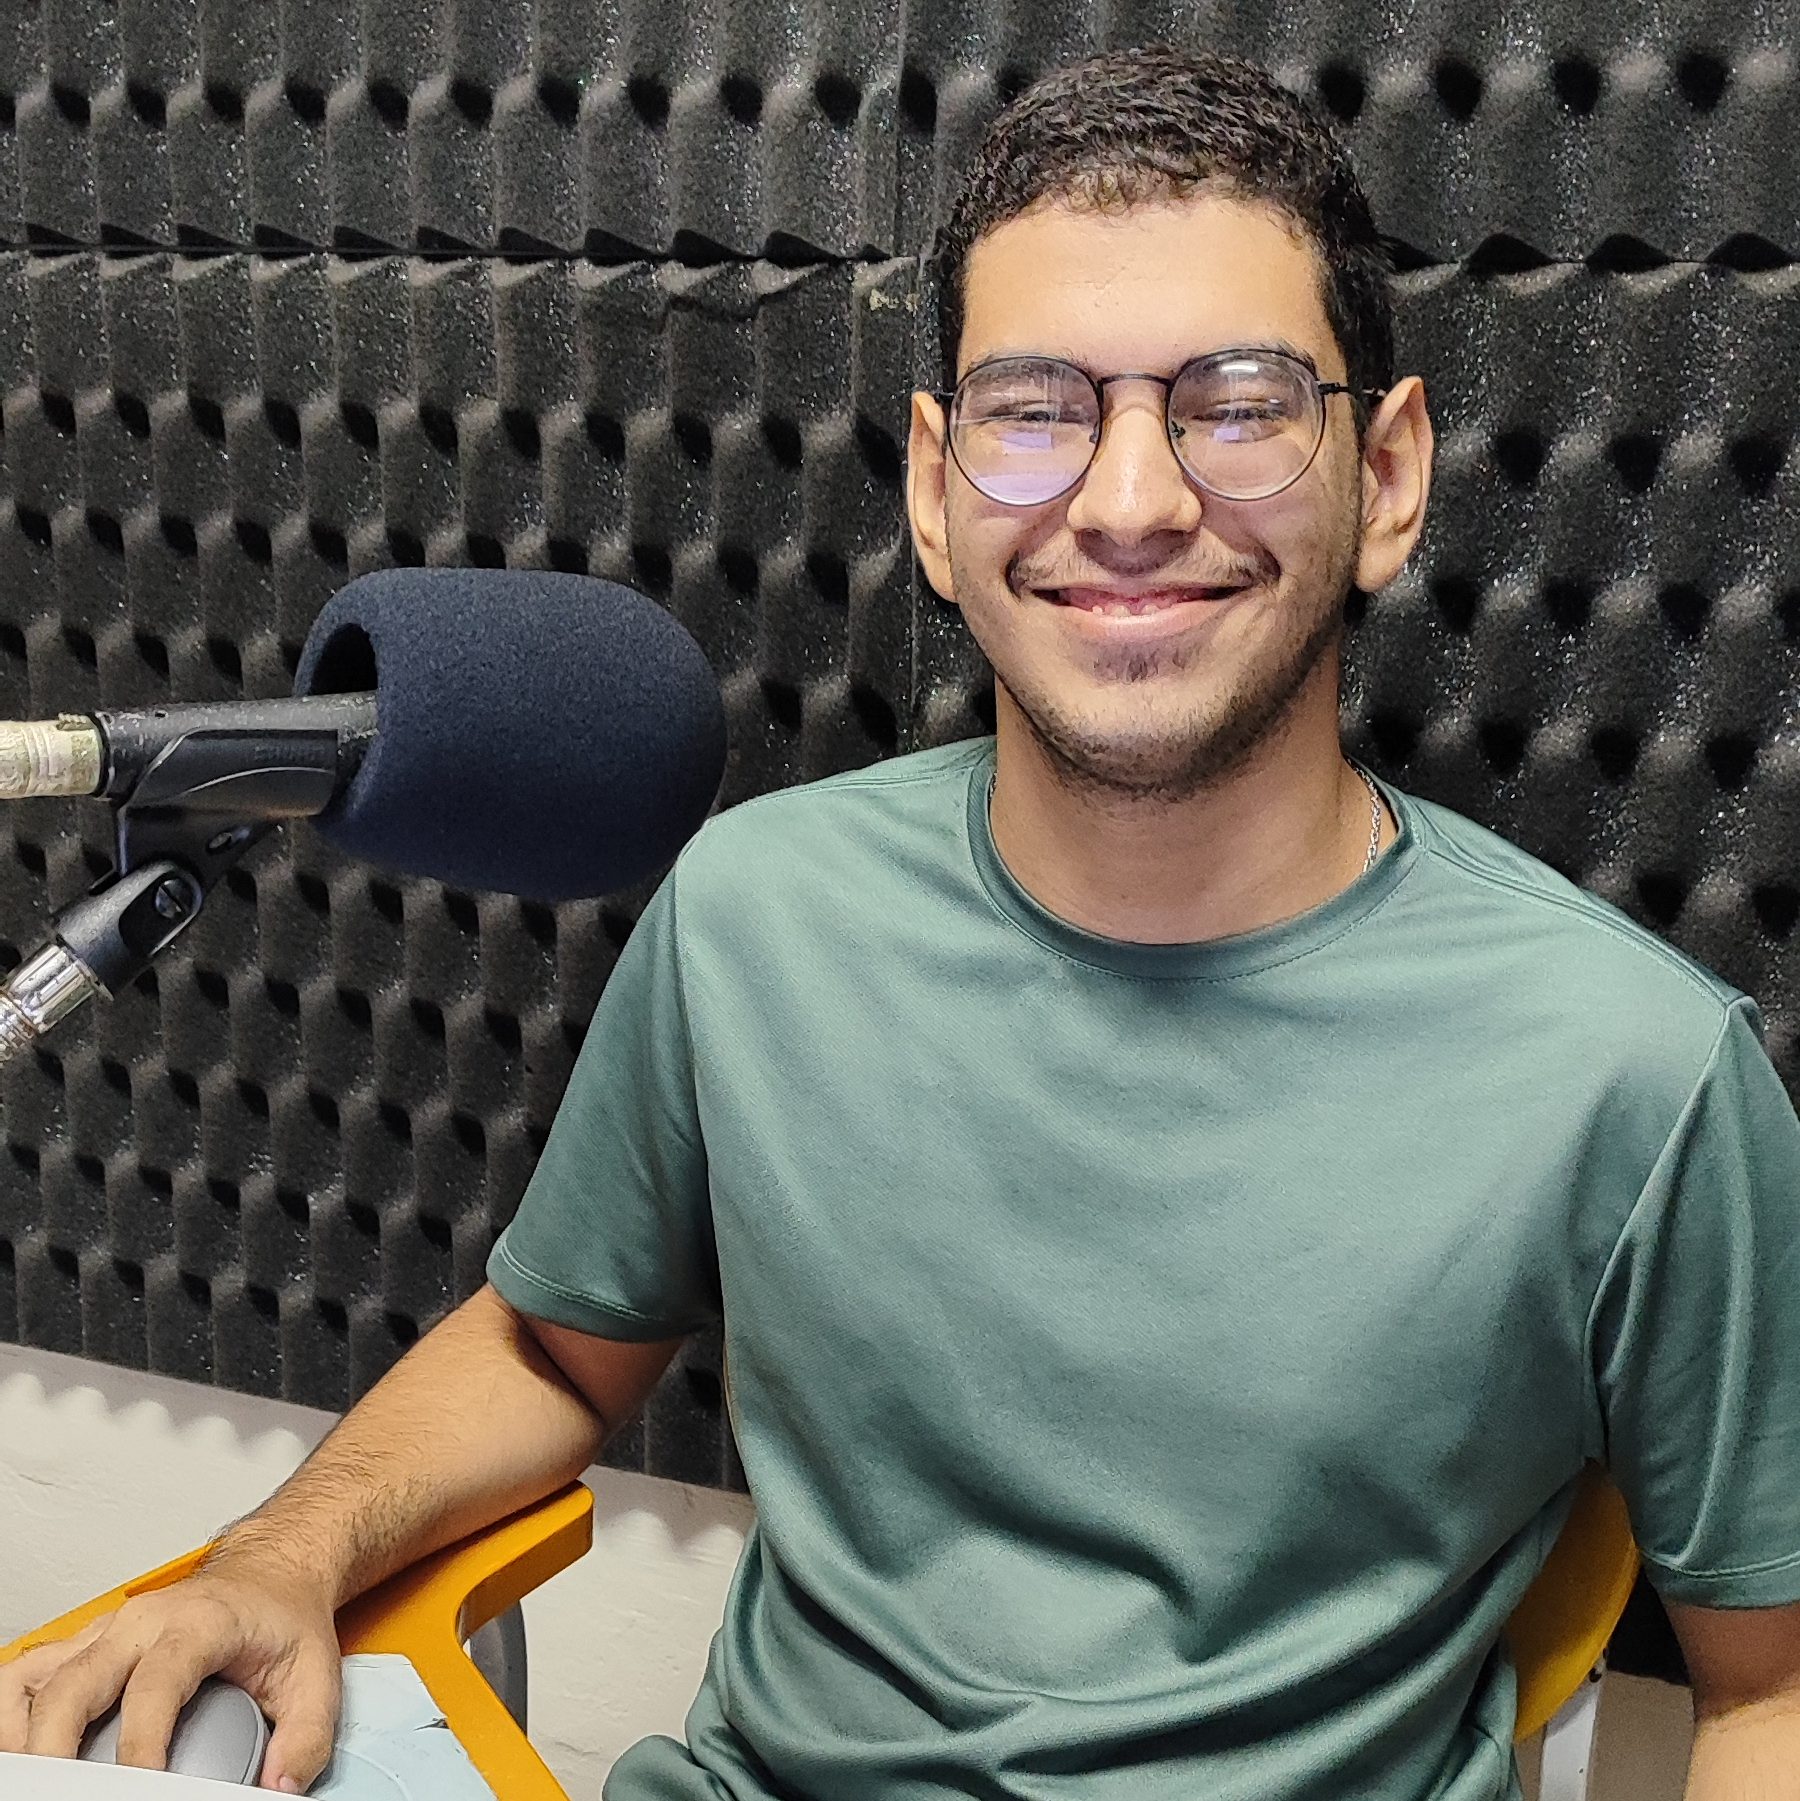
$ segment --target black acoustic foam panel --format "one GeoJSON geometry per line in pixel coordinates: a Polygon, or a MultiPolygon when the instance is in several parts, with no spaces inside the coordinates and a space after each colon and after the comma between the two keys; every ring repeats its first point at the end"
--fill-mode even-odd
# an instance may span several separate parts
{"type": "Polygon", "coordinates": [[[1800,93],[1793,22],[1778,9],[1681,5],[1646,8],[1630,0],[1472,7],[1455,0],[1416,0],[1388,7],[1355,0],[1096,5],[1091,0],[916,0],[908,7],[902,79],[902,246],[922,242],[992,109],[1048,67],[1098,48],[1160,40],[1228,49],[1260,59],[1291,85],[1313,93],[1344,129],[1380,220],[1415,256],[1438,259],[1704,258],[1729,245],[1733,258],[1782,258],[1800,238],[1800,165],[1783,147],[1800,93]]]}
{"type": "MultiPolygon", "coordinates": [[[[360,569],[412,561],[591,569],[659,596],[700,636],[727,687],[733,743],[726,802],[984,727],[986,674],[958,620],[912,576],[899,503],[908,386],[936,376],[931,311],[915,260],[986,117],[1038,71],[1093,47],[1166,38],[1255,54],[1341,122],[1396,251],[1403,364],[1426,374],[1441,451],[1426,545],[1400,584],[1355,609],[1345,723],[1351,745],[1397,781],[1482,818],[1637,915],[1764,1000],[1782,1073],[1800,1086],[1796,504],[1792,441],[1800,170],[1789,150],[1800,35],[1777,10],[1586,5],[1096,5],[1089,0],[889,0],[858,8],[479,0],[244,6],[237,0],[20,0],[0,12],[0,713],[285,691],[304,631],[327,595],[360,569]]],[[[549,910],[386,879],[337,859],[303,828],[259,849],[149,980],[0,1074],[0,1337],[341,1407],[473,1284],[541,1144],[595,999],[644,895],[549,910]]],[[[0,818],[0,929],[8,962],[106,862],[103,811],[30,802],[0,818]]],[[[687,1354],[612,1458],[700,1483],[742,1483],[720,1404],[717,1344],[687,1354]]]]}
{"type": "Polygon", "coordinates": [[[336,248],[509,249],[524,253],[674,251],[693,261],[767,251],[788,261],[893,249],[899,0],[834,7],[612,5],[570,0],[244,5],[234,0],[152,0],[115,10],[80,0],[49,0],[34,24],[29,7],[10,22],[19,197],[13,213],[39,242],[336,248]]]}
{"type": "MultiPolygon", "coordinates": [[[[286,689],[308,623],[330,591],[367,566],[430,560],[590,569],[655,592],[699,635],[724,679],[733,725],[729,799],[894,751],[907,705],[912,613],[897,503],[899,447],[869,422],[901,410],[911,358],[910,263],[664,265],[14,251],[0,259],[5,438],[12,506],[0,523],[0,576],[15,604],[0,635],[8,714],[286,689]]],[[[18,1263],[10,1336],[241,1387],[339,1405],[375,1378],[402,1344],[472,1286],[540,1146],[601,983],[643,897],[552,909],[387,880],[341,861],[301,828],[241,867],[150,984],[86,1015],[1,1079],[9,1151],[0,1225],[18,1263]]],[[[31,802],[10,811],[14,855],[0,860],[0,916],[23,942],[104,863],[105,811],[31,802]]],[[[658,1470],[716,1482],[733,1471],[712,1381],[709,1411],[654,1409],[646,1428],[658,1470]]]]}

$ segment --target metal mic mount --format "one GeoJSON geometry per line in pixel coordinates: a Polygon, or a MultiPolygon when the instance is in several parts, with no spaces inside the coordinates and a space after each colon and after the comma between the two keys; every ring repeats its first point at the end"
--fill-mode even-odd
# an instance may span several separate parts
{"type": "Polygon", "coordinates": [[[54,921],[55,938],[12,972],[0,988],[0,1064],[23,1051],[96,993],[112,994],[147,967],[152,957],[181,932],[200,910],[205,892],[189,873],[171,861],[159,860],[119,878],[109,877],[90,895],[59,912],[54,921]]]}
{"type": "Polygon", "coordinates": [[[375,728],[373,696],[343,697],[343,706],[324,709],[274,702],[267,727],[202,721],[156,754],[116,809],[115,866],[85,897],[55,915],[52,940],[0,982],[0,1064],[24,1051],[94,994],[116,994],[197,917],[217,880],[246,850],[286,819],[320,813],[359,760],[375,728]]]}

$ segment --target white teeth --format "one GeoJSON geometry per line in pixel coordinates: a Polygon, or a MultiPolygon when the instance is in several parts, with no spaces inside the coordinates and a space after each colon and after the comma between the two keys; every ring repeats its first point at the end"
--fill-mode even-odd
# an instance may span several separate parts
{"type": "Polygon", "coordinates": [[[1131,617],[1164,611],[1179,603],[1171,600],[1152,600],[1144,603],[1114,602],[1087,609],[1105,616],[1118,617],[1131,617]]]}

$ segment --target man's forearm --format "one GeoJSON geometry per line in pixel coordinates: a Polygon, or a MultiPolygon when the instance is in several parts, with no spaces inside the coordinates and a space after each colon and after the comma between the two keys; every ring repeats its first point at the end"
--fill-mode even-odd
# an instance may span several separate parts
{"type": "Polygon", "coordinates": [[[1800,1801],[1800,1695],[1785,1695],[1698,1717],[1685,1801],[1800,1801]]]}
{"type": "Polygon", "coordinates": [[[604,1427],[591,1406],[570,1387],[526,1326],[489,1290],[483,1290],[434,1329],[340,1422],[289,1481],[263,1506],[225,1530],[208,1553],[209,1565],[253,1558],[323,1586],[335,1608],[392,1573],[545,1494],[586,1469],[599,1449],[604,1427]]]}

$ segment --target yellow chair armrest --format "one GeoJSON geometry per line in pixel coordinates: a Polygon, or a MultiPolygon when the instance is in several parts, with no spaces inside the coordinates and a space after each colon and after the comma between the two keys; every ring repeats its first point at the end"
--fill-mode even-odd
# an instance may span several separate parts
{"type": "MultiPolygon", "coordinates": [[[[462,1648],[464,1640],[586,1552],[592,1541],[592,1496],[576,1482],[485,1530],[419,1561],[340,1610],[336,1625],[343,1653],[398,1653],[410,1659],[459,1742],[501,1801],[569,1801],[564,1791],[462,1648]]],[[[0,1649],[0,1664],[37,1645],[68,1637],[129,1599],[171,1585],[192,1573],[203,1554],[196,1549],[62,1616],[0,1649]]]]}

